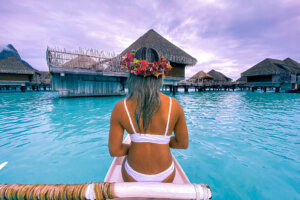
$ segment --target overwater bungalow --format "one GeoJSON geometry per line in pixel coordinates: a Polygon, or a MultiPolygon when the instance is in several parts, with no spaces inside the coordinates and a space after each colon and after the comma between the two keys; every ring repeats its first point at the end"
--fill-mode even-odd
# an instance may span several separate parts
{"type": "Polygon", "coordinates": [[[128,74],[121,69],[120,62],[120,57],[127,52],[138,49],[141,47],[150,47],[157,50],[161,54],[169,61],[173,68],[169,73],[164,80],[164,85],[170,87],[171,90],[177,82],[185,79],[185,67],[188,65],[196,65],[197,60],[170,42],[152,29],[151,29],[139,38],[127,48],[118,56],[114,56],[92,50],[88,51],[83,50],[75,52],[69,52],[48,48],[47,51],[47,62],[52,78],[53,89],[59,92],[60,97],[85,96],[96,96],[119,95],[123,95],[128,74]]]}
{"type": "Polygon", "coordinates": [[[210,75],[201,70],[202,71],[200,71],[195,74],[189,79],[187,80],[193,83],[207,83],[213,80],[213,77],[210,75]]]}
{"type": "Polygon", "coordinates": [[[179,81],[185,79],[185,66],[192,66],[196,64],[197,60],[193,57],[180,48],[175,45],[166,39],[154,30],[150,29],[127,48],[120,54],[123,55],[127,52],[138,49],[141,47],[147,47],[152,48],[156,50],[165,57],[165,59],[169,61],[172,67],[172,69],[166,77],[164,81],[165,85],[177,83],[179,81]]]}
{"type": "Polygon", "coordinates": [[[24,92],[28,89],[31,90],[50,89],[50,74],[46,72],[42,72],[35,69],[29,64],[26,61],[22,60],[18,52],[11,43],[0,49],[0,90],[11,91],[15,91],[20,90],[24,92]]]}
{"type": "Polygon", "coordinates": [[[268,58],[255,65],[241,74],[242,77],[246,77],[247,81],[245,81],[249,84],[253,91],[258,87],[262,88],[266,91],[266,87],[272,88],[276,88],[277,93],[281,89],[287,91],[296,89],[300,89],[300,64],[290,58],[286,58],[285,60],[280,60],[268,58]]]}
{"type": "Polygon", "coordinates": [[[213,77],[213,82],[216,83],[222,83],[231,82],[232,80],[232,79],[226,76],[222,73],[214,70],[213,68],[212,70],[207,73],[208,74],[213,77]]]}
{"type": "Polygon", "coordinates": [[[24,92],[27,88],[32,87],[35,89],[39,79],[38,78],[39,74],[37,73],[38,71],[26,65],[22,62],[16,58],[12,56],[10,56],[0,60],[0,90],[15,90],[19,89],[24,92]]]}

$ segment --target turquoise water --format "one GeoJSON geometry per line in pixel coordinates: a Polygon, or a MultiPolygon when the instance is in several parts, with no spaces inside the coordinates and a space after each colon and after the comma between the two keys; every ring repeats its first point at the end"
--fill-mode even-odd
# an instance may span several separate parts
{"type": "MultiPolygon", "coordinates": [[[[247,92],[220,92],[179,93],[175,96],[184,108],[190,137],[190,144],[188,150],[175,150],[173,153],[185,171],[191,182],[209,184],[212,189],[214,199],[300,199],[300,95],[296,94],[247,92]]],[[[25,184],[46,183],[50,184],[59,183],[80,183],[96,181],[102,181],[113,159],[109,156],[107,143],[108,137],[110,114],[114,105],[123,97],[85,98],[58,98],[56,92],[29,92],[25,93],[0,93],[0,163],[9,162],[0,172],[0,183],[21,183],[25,184]]]]}

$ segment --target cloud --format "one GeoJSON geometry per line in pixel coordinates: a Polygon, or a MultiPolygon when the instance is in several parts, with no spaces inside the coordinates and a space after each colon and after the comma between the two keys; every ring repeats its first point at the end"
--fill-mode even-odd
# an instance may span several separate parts
{"type": "Polygon", "coordinates": [[[156,0],[150,1],[95,1],[60,1],[56,0],[49,2],[25,0],[21,1],[13,0],[9,2],[1,2],[0,13],[0,37],[2,43],[12,43],[18,50],[22,58],[38,69],[47,70],[45,52],[47,45],[70,49],[78,49],[78,47],[91,48],[119,53],[147,31],[152,28],[182,49],[196,58],[198,62],[196,66],[187,68],[186,76],[191,76],[199,70],[209,71],[211,69],[219,70],[234,79],[239,78],[240,73],[267,57],[282,59],[290,57],[300,62],[300,3],[296,0],[269,0],[261,1],[257,0],[249,1],[244,0],[238,1],[231,0],[225,1],[216,0],[202,1],[187,0],[183,3],[182,1],[162,1],[156,0]]]}

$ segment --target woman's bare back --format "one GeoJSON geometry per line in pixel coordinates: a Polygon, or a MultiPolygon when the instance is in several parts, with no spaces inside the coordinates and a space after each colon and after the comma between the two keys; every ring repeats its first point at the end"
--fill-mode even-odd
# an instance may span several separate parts
{"type": "MultiPolygon", "coordinates": [[[[177,148],[186,148],[188,143],[187,130],[183,111],[179,103],[174,99],[172,99],[172,105],[169,126],[167,133],[167,135],[171,135],[174,130],[176,136],[171,138],[170,144],[139,143],[132,143],[128,149],[127,156],[127,160],[131,167],[138,172],[145,174],[157,174],[167,169],[172,164],[172,156],[170,151],[170,147],[177,148]],[[178,144],[178,140],[182,139],[178,144]],[[179,143],[182,146],[178,146],[179,143]]],[[[164,135],[168,119],[170,101],[168,96],[160,93],[161,104],[157,112],[153,116],[150,121],[147,130],[143,130],[142,119],[140,121],[141,130],[139,130],[134,117],[136,107],[136,103],[134,99],[130,99],[126,101],[127,107],[136,132],[157,135],[164,135]]],[[[119,121],[119,125],[130,134],[134,132],[131,127],[124,105],[123,100],[116,105],[119,114],[116,116],[112,112],[112,121],[119,121]],[[115,116],[119,120],[113,119],[115,116]]],[[[125,181],[135,181],[127,173],[123,166],[122,171],[123,177],[125,181]]],[[[173,172],[164,182],[172,182],[175,172],[173,172]]],[[[110,141],[114,139],[111,137],[112,131],[110,134],[110,141]]],[[[111,125],[111,132],[113,128],[111,125]]]]}

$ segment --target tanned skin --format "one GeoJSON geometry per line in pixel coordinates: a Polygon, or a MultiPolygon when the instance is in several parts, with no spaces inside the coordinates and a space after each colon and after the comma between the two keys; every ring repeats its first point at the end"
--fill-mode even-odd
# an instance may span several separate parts
{"type": "MultiPolygon", "coordinates": [[[[124,105],[124,100],[118,102],[112,111],[109,138],[109,151],[111,156],[118,157],[126,155],[129,165],[136,171],[145,174],[156,174],[168,169],[172,162],[172,156],[169,148],[184,149],[188,148],[188,133],[184,113],[182,108],[176,99],[172,98],[172,106],[169,127],[167,135],[171,135],[174,130],[175,136],[172,136],[169,144],[138,143],[131,142],[131,145],[122,143],[123,139],[124,129],[131,135],[133,132],[124,105]]],[[[136,100],[132,99],[127,100],[126,103],[132,121],[135,129],[139,133],[155,134],[164,135],[168,119],[169,105],[169,97],[161,93],[159,95],[161,99],[161,104],[158,110],[151,119],[147,130],[143,130],[142,117],[140,121],[141,130],[139,130],[134,117],[136,106],[136,100]]],[[[124,168],[124,162],[122,168],[122,175],[125,182],[134,182],[135,180],[128,174],[124,168]]],[[[162,182],[172,182],[175,176],[175,169],[172,174],[162,182]]]]}

